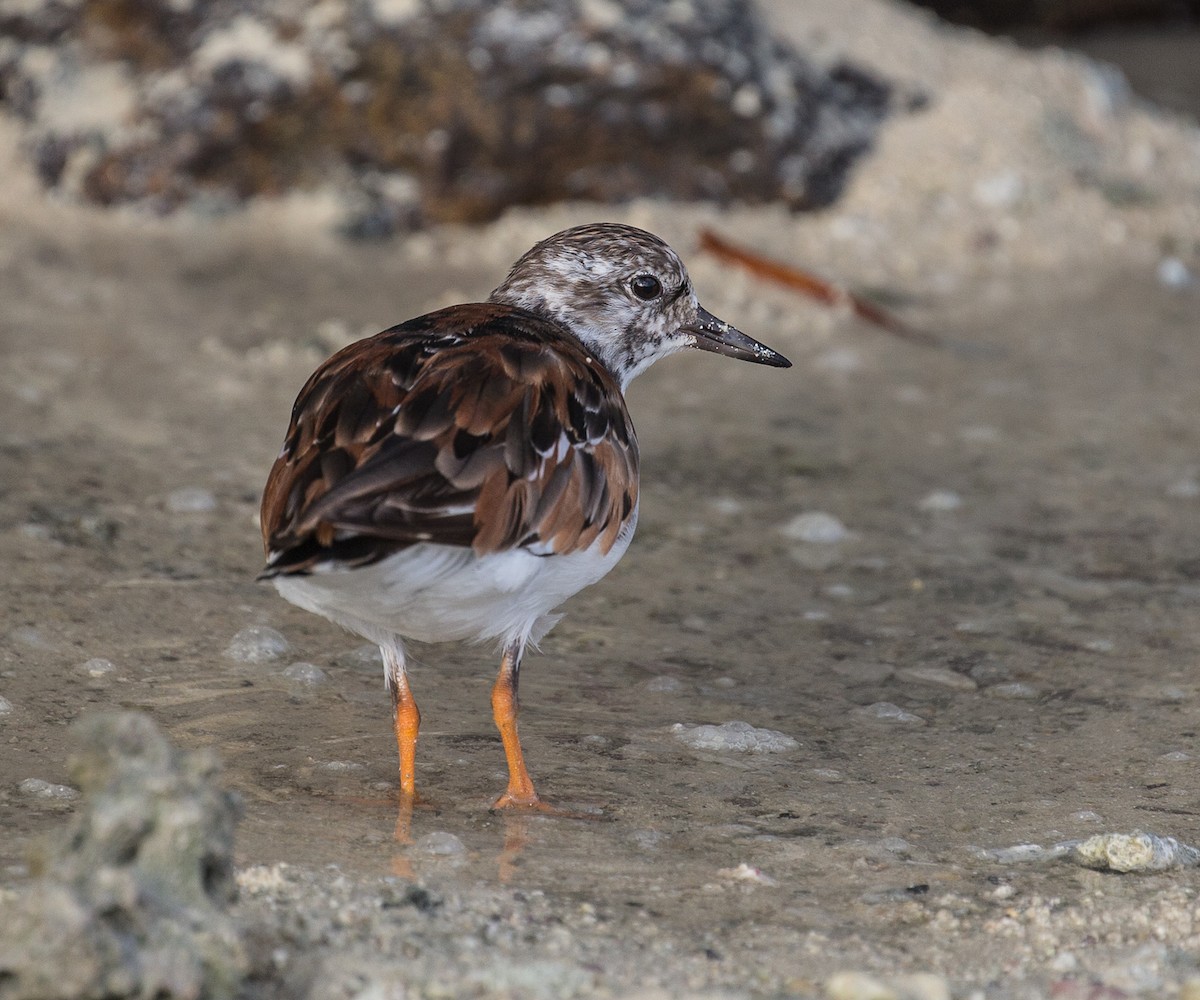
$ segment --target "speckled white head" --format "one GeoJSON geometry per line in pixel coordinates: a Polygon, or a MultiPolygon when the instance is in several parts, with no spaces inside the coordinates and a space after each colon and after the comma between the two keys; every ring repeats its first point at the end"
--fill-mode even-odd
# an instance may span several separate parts
{"type": "Polygon", "coordinates": [[[612,372],[622,387],[656,361],[685,348],[694,347],[777,367],[791,366],[785,358],[711,315],[699,305],[683,262],[671,247],[654,235],[631,226],[609,223],[595,223],[564,230],[536,244],[515,263],[506,279],[490,296],[491,301],[521,307],[565,326],[612,372]]]}

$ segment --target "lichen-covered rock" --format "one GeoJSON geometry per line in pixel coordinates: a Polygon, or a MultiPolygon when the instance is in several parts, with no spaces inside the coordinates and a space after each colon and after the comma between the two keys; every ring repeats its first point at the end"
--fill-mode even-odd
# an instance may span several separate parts
{"type": "Polygon", "coordinates": [[[83,791],[83,802],[64,836],[36,861],[38,880],[0,907],[0,1000],[76,1000],[117,997],[199,1000],[233,997],[248,968],[246,953],[226,909],[236,893],[232,856],[233,830],[238,811],[236,799],[217,785],[218,766],[211,752],[183,753],[174,750],[148,718],[135,712],[88,717],[79,727],[81,749],[71,762],[72,779],[83,791]]]}
{"type": "Polygon", "coordinates": [[[820,69],[771,37],[752,4],[742,0],[97,0],[30,0],[0,12],[0,99],[27,123],[28,148],[46,185],[98,203],[137,202],[163,211],[184,205],[219,207],[300,187],[335,186],[343,192],[357,235],[376,235],[427,221],[473,221],[494,217],[509,205],[580,199],[615,201],[646,194],[724,202],[780,200],[797,209],[822,205],[836,197],[852,161],[867,147],[889,104],[887,87],[849,64],[820,69]]]}

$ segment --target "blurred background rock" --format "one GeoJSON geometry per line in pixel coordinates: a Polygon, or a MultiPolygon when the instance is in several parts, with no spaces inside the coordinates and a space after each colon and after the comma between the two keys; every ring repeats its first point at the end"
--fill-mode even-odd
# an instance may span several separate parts
{"type": "MultiPolygon", "coordinates": [[[[896,92],[881,74],[843,59],[823,60],[773,38],[753,5],[735,0],[264,0],[12,0],[0,4],[0,106],[22,122],[25,149],[46,188],[72,199],[106,205],[133,204],[159,213],[185,207],[219,214],[255,196],[324,189],[339,201],[344,232],[355,237],[381,237],[431,223],[486,221],[513,205],[575,200],[618,202],[645,195],[728,204],[778,201],[796,210],[823,207],[835,199],[888,112],[918,109],[929,95],[896,92]]],[[[1140,45],[1146,57],[1124,68],[1149,95],[1180,108],[1200,99],[1200,43],[1178,50],[1199,5],[1189,0],[928,0],[927,5],[945,17],[1037,41],[1062,41],[1062,33],[1136,17],[1155,25],[1125,43],[1140,45]]],[[[1123,48],[1106,36],[1093,40],[1102,56],[1119,59],[1123,48]]]]}

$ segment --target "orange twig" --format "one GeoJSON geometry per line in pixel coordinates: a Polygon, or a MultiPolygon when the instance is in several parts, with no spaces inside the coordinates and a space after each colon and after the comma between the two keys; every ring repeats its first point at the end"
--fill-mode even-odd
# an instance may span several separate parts
{"type": "Polygon", "coordinates": [[[945,347],[939,338],[929,333],[912,328],[886,311],[844,288],[838,286],[808,271],[779,262],[733,244],[705,227],[699,234],[701,248],[726,261],[739,265],[757,277],[791,288],[810,298],[829,306],[846,306],[858,317],[899,337],[931,347],[945,347]]]}

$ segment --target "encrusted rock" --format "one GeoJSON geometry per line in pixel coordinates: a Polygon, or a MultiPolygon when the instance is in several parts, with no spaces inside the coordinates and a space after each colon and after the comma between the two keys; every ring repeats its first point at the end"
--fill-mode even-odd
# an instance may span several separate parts
{"type": "Polygon", "coordinates": [[[64,835],[35,862],[37,878],[28,888],[0,905],[0,999],[5,1000],[69,1000],[112,997],[154,997],[163,1000],[217,1000],[234,996],[248,968],[246,953],[226,909],[236,892],[232,854],[237,802],[232,794],[219,789],[216,757],[208,752],[182,753],[173,749],[146,715],[123,713],[92,716],[78,727],[81,749],[71,762],[71,780],[83,790],[83,802],[64,835]]]}
{"type": "Polygon", "coordinates": [[[331,184],[344,194],[351,232],[366,237],[428,221],[475,221],[494,217],[508,206],[578,198],[613,202],[644,194],[727,202],[780,200],[798,209],[827,204],[838,194],[852,161],[868,147],[888,104],[888,87],[848,63],[819,68],[771,36],[754,8],[744,0],[307,0],[94,0],[31,0],[0,13],[0,99],[27,122],[28,146],[46,185],[96,203],[136,202],[164,211],[186,204],[220,209],[252,196],[331,184]]]}

